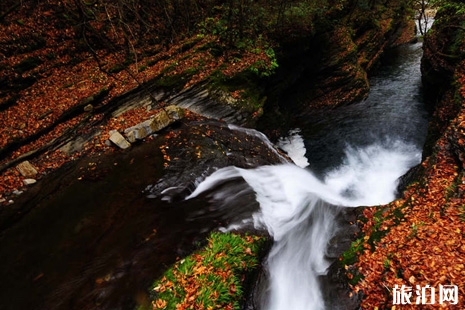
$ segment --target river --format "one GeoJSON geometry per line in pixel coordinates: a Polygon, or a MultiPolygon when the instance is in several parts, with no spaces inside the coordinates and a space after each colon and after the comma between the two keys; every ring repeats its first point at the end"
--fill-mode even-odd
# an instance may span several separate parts
{"type": "Polygon", "coordinates": [[[331,293],[321,287],[321,280],[337,251],[343,250],[327,246],[339,232],[351,234],[341,222],[341,215],[347,207],[383,204],[395,199],[398,178],[419,162],[427,124],[420,91],[420,70],[421,44],[402,46],[384,60],[384,64],[371,80],[372,88],[368,99],[360,103],[294,120],[294,131],[281,139],[280,146],[288,151],[298,165],[288,164],[269,166],[268,159],[274,155],[274,163],[281,160],[277,153],[270,152],[267,140],[258,132],[211,121],[190,125],[187,137],[177,128],[178,142],[186,141],[195,145],[207,141],[212,145],[203,162],[190,162],[185,149],[180,150],[177,170],[171,175],[173,183],[152,183],[161,178],[165,169],[161,149],[166,148],[166,138],[160,134],[152,143],[143,144],[130,151],[97,158],[87,158],[65,166],[56,173],[48,175],[7,209],[1,210],[0,254],[2,265],[0,272],[0,309],[133,309],[135,304],[150,305],[146,289],[156,277],[179,257],[187,254],[213,229],[221,225],[225,229],[241,226],[253,226],[268,230],[275,240],[270,253],[264,264],[268,274],[256,292],[258,310],[289,310],[337,309],[338,305],[329,303],[331,293]],[[191,179],[203,179],[187,199],[183,199],[183,186],[179,182],[191,179]],[[151,184],[152,191],[161,186],[171,186],[171,191],[162,191],[168,199],[152,198],[142,190],[151,184]],[[201,168],[207,166],[224,167],[232,158],[244,167],[260,166],[255,169],[224,168],[214,172],[201,168]],[[223,154],[216,144],[220,137],[232,150],[223,154]],[[270,155],[261,159],[254,150],[258,145],[270,155]],[[205,140],[191,141],[193,129],[205,140]],[[215,126],[215,141],[204,134],[215,126]]]}
{"type": "MultiPolygon", "coordinates": [[[[421,43],[399,47],[384,59],[384,63],[375,77],[371,78],[371,92],[366,100],[356,104],[312,115],[295,121],[296,129],[280,140],[280,144],[300,167],[293,165],[267,166],[252,170],[247,170],[230,167],[224,168],[216,172],[201,183],[189,198],[194,197],[207,190],[214,191],[216,184],[241,177],[254,190],[261,209],[252,215],[252,221],[245,219],[234,226],[248,225],[252,222],[255,227],[267,229],[274,239],[274,244],[264,265],[267,269],[268,277],[256,295],[260,296],[256,308],[271,310],[293,310],[346,309],[344,305],[333,304],[331,300],[325,300],[325,296],[331,295],[322,290],[321,281],[332,261],[328,252],[331,240],[341,229],[337,219],[344,207],[371,206],[389,203],[396,198],[398,179],[412,167],[420,163],[423,145],[427,128],[427,116],[423,106],[421,91],[420,61],[422,52],[421,43]]],[[[231,197],[234,193],[226,187],[214,193],[218,204],[223,203],[221,197],[231,197]]]]}

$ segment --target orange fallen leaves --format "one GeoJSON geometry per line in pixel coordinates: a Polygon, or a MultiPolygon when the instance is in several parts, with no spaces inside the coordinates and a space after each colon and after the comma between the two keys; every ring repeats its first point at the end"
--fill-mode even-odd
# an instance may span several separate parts
{"type": "MultiPolygon", "coordinates": [[[[232,76],[246,69],[260,59],[265,63],[271,60],[263,53],[255,53],[245,52],[240,59],[229,59],[224,56],[213,57],[207,48],[200,48],[212,42],[220,44],[217,37],[208,35],[183,39],[166,46],[134,45],[138,60],[119,72],[108,73],[113,66],[124,63],[125,51],[116,52],[112,50],[98,49],[93,53],[79,45],[76,39],[75,27],[63,21],[61,2],[56,0],[35,3],[33,7],[27,1],[8,14],[0,25],[0,79],[12,85],[24,81],[30,81],[31,85],[5,92],[0,89],[0,149],[13,143],[31,137],[55,122],[63,113],[89,99],[105,89],[109,91],[107,97],[98,104],[103,105],[109,104],[110,100],[138,87],[140,84],[158,77],[180,74],[194,69],[198,72],[187,76],[184,87],[189,87],[207,77],[216,70],[221,70],[227,76],[232,76]],[[38,39],[41,44],[31,49],[28,44],[34,45],[38,39]],[[183,48],[187,44],[191,48],[183,48]]],[[[34,159],[34,165],[43,173],[83,154],[99,153],[111,150],[103,144],[107,138],[107,132],[112,129],[120,130],[131,126],[151,116],[154,112],[141,107],[112,118],[100,128],[102,135],[86,145],[81,153],[70,154],[66,155],[55,152],[34,159]]],[[[89,111],[58,125],[50,132],[30,141],[0,160],[0,166],[30,151],[37,149],[71,129],[89,115],[88,121],[92,122],[104,119],[103,115],[92,114],[93,106],[89,111]]],[[[21,178],[8,169],[0,175],[0,197],[8,194],[22,186],[21,178]]],[[[100,25],[93,21],[93,27],[98,30],[100,25]]],[[[81,130],[91,131],[90,126],[81,130]]],[[[169,165],[167,160],[165,166],[169,165]]]]}
{"type": "MultiPolygon", "coordinates": [[[[464,255],[465,211],[465,199],[464,194],[465,172],[462,165],[457,165],[455,153],[465,151],[461,141],[461,129],[465,128],[459,120],[464,118],[462,113],[437,143],[434,154],[422,163],[426,170],[423,179],[407,189],[403,198],[389,204],[383,216],[397,212],[402,213],[397,223],[390,220],[382,224],[382,229],[388,229],[387,233],[375,246],[374,252],[368,246],[359,257],[359,261],[349,270],[357,269],[364,277],[354,288],[354,292],[363,291],[365,297],[361,307],[368,309],[390,309],[393,305],[392,289],[396,284],[415,287],[416,285],[437,287],[441,285],[457,285],[459,289],[459,300],[457,306],[447,305],[448,309],[463,309],[465,302],[465,259],[464,255]]],[[[372,207],[363,210],[367,221],[362,228],[367,238],[375,231],[374,226],[376,222],[373,218],[377,208],[372,207]]],[[[409,305],[402,305],[402,309],[417,309],[418,305],[413,303],[409,305]]],[[[424,305],[425,310],[429,307],[424,305]]]]}

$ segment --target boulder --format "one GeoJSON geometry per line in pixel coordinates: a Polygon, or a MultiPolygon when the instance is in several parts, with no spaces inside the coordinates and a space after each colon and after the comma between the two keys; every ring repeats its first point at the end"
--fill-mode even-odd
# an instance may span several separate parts
{"type": "Polygon", "coordinates": [[[149,127],[151,132],[156,132],[161,130],[165,128],[171,124],[175,121],[175,119],[170,117],[170,115],[165,111],[167,110],[163,110],[158,113],[152,118],[145,122],[148,126],[149,127]]]}
{"type": "Polygon", "coordinates": [[[165,106],[164,110],[172,120],[178,120],[183,118],[184,116],[184,109],[174,105],[171,105],[166,107],[165,106]]]}
{"type": "Polygon", "coordinates": [[[36,183],[37,181],[36,179],[28,178],[26,179],[24,179],[23,182],[24,185],[28,186],[36,183]]]}
{"type": "Polygon", "coordinates": [[[20,174],[24,177],[29,178],[31,178],[35,177],[38,173],[34,166],[28,161],[24,161],[17,165],[16,168],[20,174]]]}
{"type": "Polygon", "coordinates": [[[151,118],[134,126],[128,128],[124,130],[126,137],[131,143],[137,140],[141,140],[148,136],[165,128],[180,119],[184,117],[184,111],[183,109],[173,105],[166,107],[160,111],[151,118]]]}
{"type": "Polygon", "coordinates": [[[131,145],[118,131],[114,130],[110,131],[110,136],[109,140],[122,149],[126,149],[130,147],[131,145]]]}
{"type": "Polygon", "coordinates": [[[133,131],[125,132],[126,137],[129,143],[134,143],[136,140],[136,136],[134,130],[133,131]]]}
{"type": "Polygon", "coordinates": [[[135,138],[135,139],[139,140],[143,139],[148,136],[148,135],[153,133],[146,129],[148,129],[148,127],[144,126],[141,127],[133,131],[135,138]]]}

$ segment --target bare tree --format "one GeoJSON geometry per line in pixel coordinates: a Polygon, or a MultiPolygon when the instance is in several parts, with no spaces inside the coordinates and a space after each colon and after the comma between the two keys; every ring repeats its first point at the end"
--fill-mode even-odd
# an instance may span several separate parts
{"type": "Polygon", "coordinates": [[[415,4],[415,8],[417,12],[417,24],[420,35],[425,35],[428,28],[429,18],[428,19],[427,9],[429,6],[429,0],[417,0],[413,3],[415,4]]]}

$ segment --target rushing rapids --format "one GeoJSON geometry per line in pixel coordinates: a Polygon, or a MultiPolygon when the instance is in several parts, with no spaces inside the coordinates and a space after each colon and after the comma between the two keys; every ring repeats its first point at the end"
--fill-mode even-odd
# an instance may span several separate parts
{"type": "Polygon", "coordinates": [[[407,60],[401,65],[395,63],[373,81],[372,93],[366,101],[328,114],[320,121],[316,116],[312,123],[298,124],[302,129],[302,136],[298,130],[291,132],[289,137],[280,140],[280,147],[286,151],[300,167],[288,164],[248,169],[229,167],[218,170],[203,181],[187,199],[206,193],[219,205],[231,206],[240,194],[234,187],[217,187],[230,181],[242,179],[255,193],[260,209],[252,215],[252,219],[242,219],[242,226],[251,223],[257,228],[266,229],[274,239],[274,244],[264,265],[269,273],[267,287],[262,287],[260,309],[281,310],[287,309],[304,310],[325,309],[326,305],[318,278],[325,274],[331,262],[327,258],[328,244],[339,229],[336,219],[341,208],[360,206],[385,204],[395,199],[398,179],[421,160],[421,149],[425,133],[426,123],[419,88],[418,64],[421,53],[419,44],[406,47],[403,52],[407,60]],[[311,147],[324,139],[327,143],[322,146],[311,147]],[[339,143],[328,144],[331,140],[339,143]],[[335,126],[337,130],[327,130],[335,126]]]}
{"type": "MultiPolygon", "coordinates": [[[[256,199],[260,205],[260,210],[252,215],[255,228],[265,228],[273,237],[275,242],[267,261],[270,283],[268,296],[262,305],[263,309],[324,309],[324,303],[318,282],[318,277],[325,274],[330,262],[325,258],[327,245],[338,229],[335,221],[339,208],[334,206],[349,206],[372,205],[386,203],[394,199],[397,178],[407,171],[412,164],[418,161],[421,154],[420,150],[396,142],[390,147],[375,145],[362,149],[350,149],[347,153],[346,163],[338,169],[331,171],[322,182],[308,170],[292,165],[266,166],[251,170],[229,167],[221,169],[205,179],[188,198],[192,198],[229,180],[243,178],[256,194],[256,199]]],[[[220,193],[213,194],[215,199],[221,201],[222,197],[234,197],[238,195],[226,188],[220,193]]]]}

